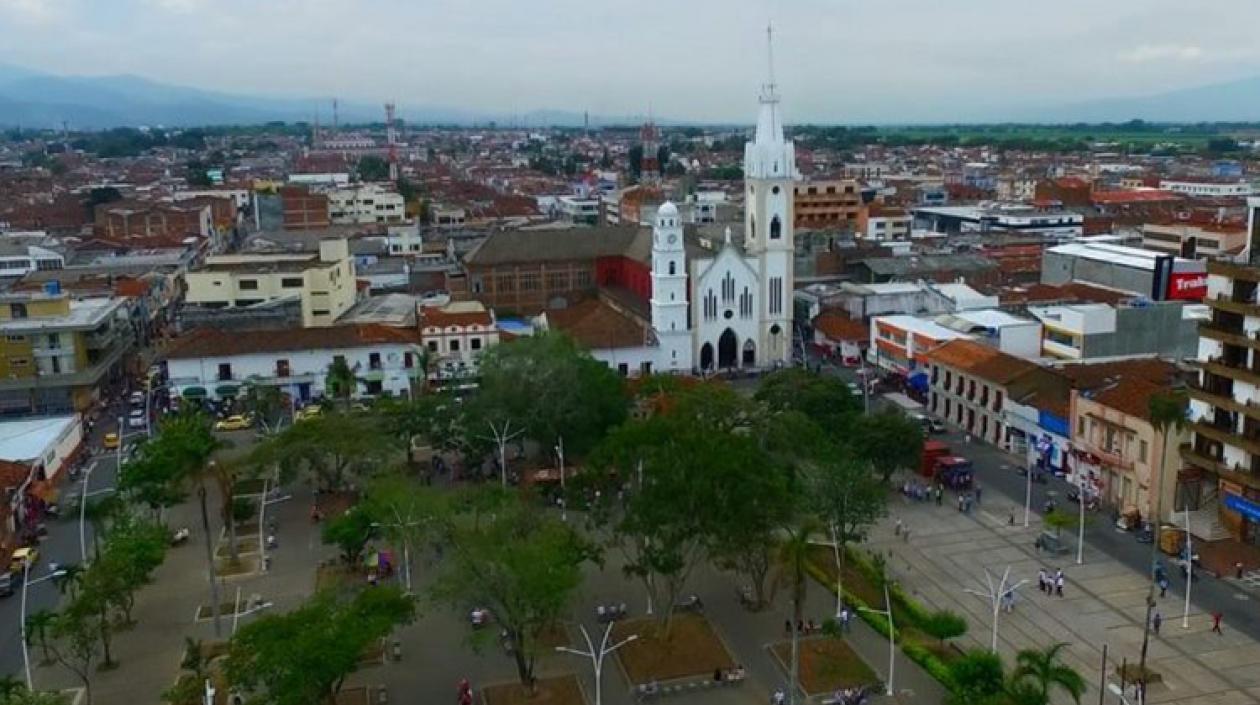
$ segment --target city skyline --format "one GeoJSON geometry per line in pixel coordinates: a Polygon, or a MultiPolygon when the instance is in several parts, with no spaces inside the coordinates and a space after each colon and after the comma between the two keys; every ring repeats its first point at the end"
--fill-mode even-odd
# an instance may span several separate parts
{"type": "Polygon", "coordinates": [[[156,81],[230,93],[371,103],[394,99],[402,106],[440,107],[500,115],[555,109],[619,117],[653,113],[682,122],[743,122],[765,72],[764,26],[771,20],[776,28],[776,61],[789,123],[863,122],[908,123],[961,120],[1035,119],[1039,111],[1260,76],[1260,52],[1249,41],[1246,29],[1260,19],[1260,6],[1233,0],[1195,8],[1164,0],[1098,5],[1076,0],[1043,7],[974,0],[964,8],[907,0],[893,7],[808,0],[790,3],[697,1],[678,6],[660,2],[604,7],[561,0],[527,5],[489,0],[472,10],[455,4],[419,8],[391,0],[360,3],[349,18],[344,3],[287,0],[259,5],[232,0],[126,0],[101,7],[83,0],[0,0],[0,23],[20,29],[0,52],[0,62],[67,75],[133,74],[156,81]]]}

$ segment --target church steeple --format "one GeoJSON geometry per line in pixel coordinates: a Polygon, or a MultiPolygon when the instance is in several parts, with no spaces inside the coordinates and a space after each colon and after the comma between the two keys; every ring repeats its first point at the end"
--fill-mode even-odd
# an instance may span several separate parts
{"type": "Polygon", "coordinates": [[[745,179],[787,178],[792,179],[796,178],[794,146],[785,139],[780,108],[780,100],[774,74],[773,55],[773,29],[767,26],[767,50],[768,74],[759,96],[759,112],[754,139],[745,146],[745,179]]]}

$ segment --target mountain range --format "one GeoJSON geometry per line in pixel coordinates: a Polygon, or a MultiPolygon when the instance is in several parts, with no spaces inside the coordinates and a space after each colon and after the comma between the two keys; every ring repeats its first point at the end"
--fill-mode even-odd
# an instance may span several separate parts
{"type": "MultiPolygon", "coordinates": [[[[0,127],[60,128],[64,123],[73,129],[98,129],[121,126],[162,126],[179,127],[227,124],[255,124],[270,121],[311,121],[319,104],[325,121],[331,121],[327,100],[266,97],[211,91],[159,82],[133,75],[77,76],[52,74],[0,63],[0,127]]],[[[1011,105],[993,111],[992,118],[974,114],[966,119],[977,122],[1001,120],[1036,123],[1121,122],[1135,118],[1155,122],[1260,121],[1260,76],[1233,81],[1169,91],[1155,95],[1111,98],[1058,105],[1011,105]]],[[[580,111],[542,110],[518,115],[490,113],[443,106],[399,104],[399,115],[412,124],[507,124],[581,126],[586,118],[580,111]]],[[[341,100],[338,114],[343,123],[382,122],[383,106],[341,100]]],[[[638,116],[591,116],[591,125],[625,125],[641,122],[638,116]]],[[[956,122],[960,116],[941,114],[939,121],[930,117],[923,122],[956,122]]],[[[670,125],[682,121],[657,120],[670,125]]]]}

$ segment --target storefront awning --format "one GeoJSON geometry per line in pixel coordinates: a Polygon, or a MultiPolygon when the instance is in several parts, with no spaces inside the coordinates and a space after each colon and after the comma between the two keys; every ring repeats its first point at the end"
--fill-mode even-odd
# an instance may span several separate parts
{"type": "Polygon", "coordinates": [[[205,398],[208,394],[207,390],[202,387],[187,387],[182,392],[182,397],[192,399],[199,398],[205,398]]]}

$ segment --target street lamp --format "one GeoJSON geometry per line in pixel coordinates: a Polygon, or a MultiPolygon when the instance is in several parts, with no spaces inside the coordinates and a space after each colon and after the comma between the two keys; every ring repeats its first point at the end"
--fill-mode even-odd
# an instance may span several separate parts
{"type": "Polygon", "coordinates": [[[66,574],[65,569],[58,569],[46,576],[35,580],[29,580],[29,573],[32,560],[28,558],[23,561],[23,580],[21,600],[19,626],[25,676],[27,690],[34,691],[26,626],[27,592],[29,585],[35,584],[60,577],[66,574]]]}
{"type": "Polygon", "coordinates": [[[895,643],[895,631],[887,578],[885,576],[884,583],[885,610],[878,610],[866,607],[859,607],[860,610],[882,615],[887,618],[889,626],[889,653],[888,676],[886,687],[886,695],[892,697],[894,693],[895,643]]]}
{"type": "Polygon", "coordinates": [[[1182,625],[1183,629],[1189,628],[1188,618],[1189,614],[1191,593],[1191,588],[1193,580],[1193,560],[1192,537],[1190,531],[1190,515],[1189,504],[1187,501],[1184,512],[1186,535],[1186,546],[1185,565],[1186,585],[1182,625]]]}
{"type": "Polygon", "coordinates": [[[558,458],[561,493],[561,497],[562,521],[567,522],[567,498],[565,480],[565,461],[563,439],[561,435],[555,448],[558,458]]]}
{"type": "Polygon", "coordinates": [[[1079,516],[1078,537],[1076,563],[1079,565],[1083,563],[1084,529],[1085,527],[1085,512],[1087,499],[1086,494],[1086,478],[1084,473],[1077,473],[1078,492],[1079,516]]]}
{"type": "Polygon", "coordinates": [[[985,569],[987,591],[981,591],[968,588],[963,591],[990,601],[992,613],[991,651],[997,654],[998,627],[1002,598],[1009,593],[1013,596],[1015,590],[1022,586],[1027,580],[1022,580],[1015,584],[1008,587],[1010,569],[1009,565],[1005,570],[1000,581],[995,585],[990,572],[985,569]]]}
{"type": "Polygon", "coordinates": [[[594,646],[585,625],[578,625],[587,646],[587,651],[582,651],[562,646],[555,647],[556,651],[589,658],[593,667],[595,687],[595,705],[602,705],[602,683],[601,679],[603,662],[606,655],[639,638],[636,633],[609,647],[608,642],[614,623],[610,622],[606,628],[598,650],[594,646]]]}

